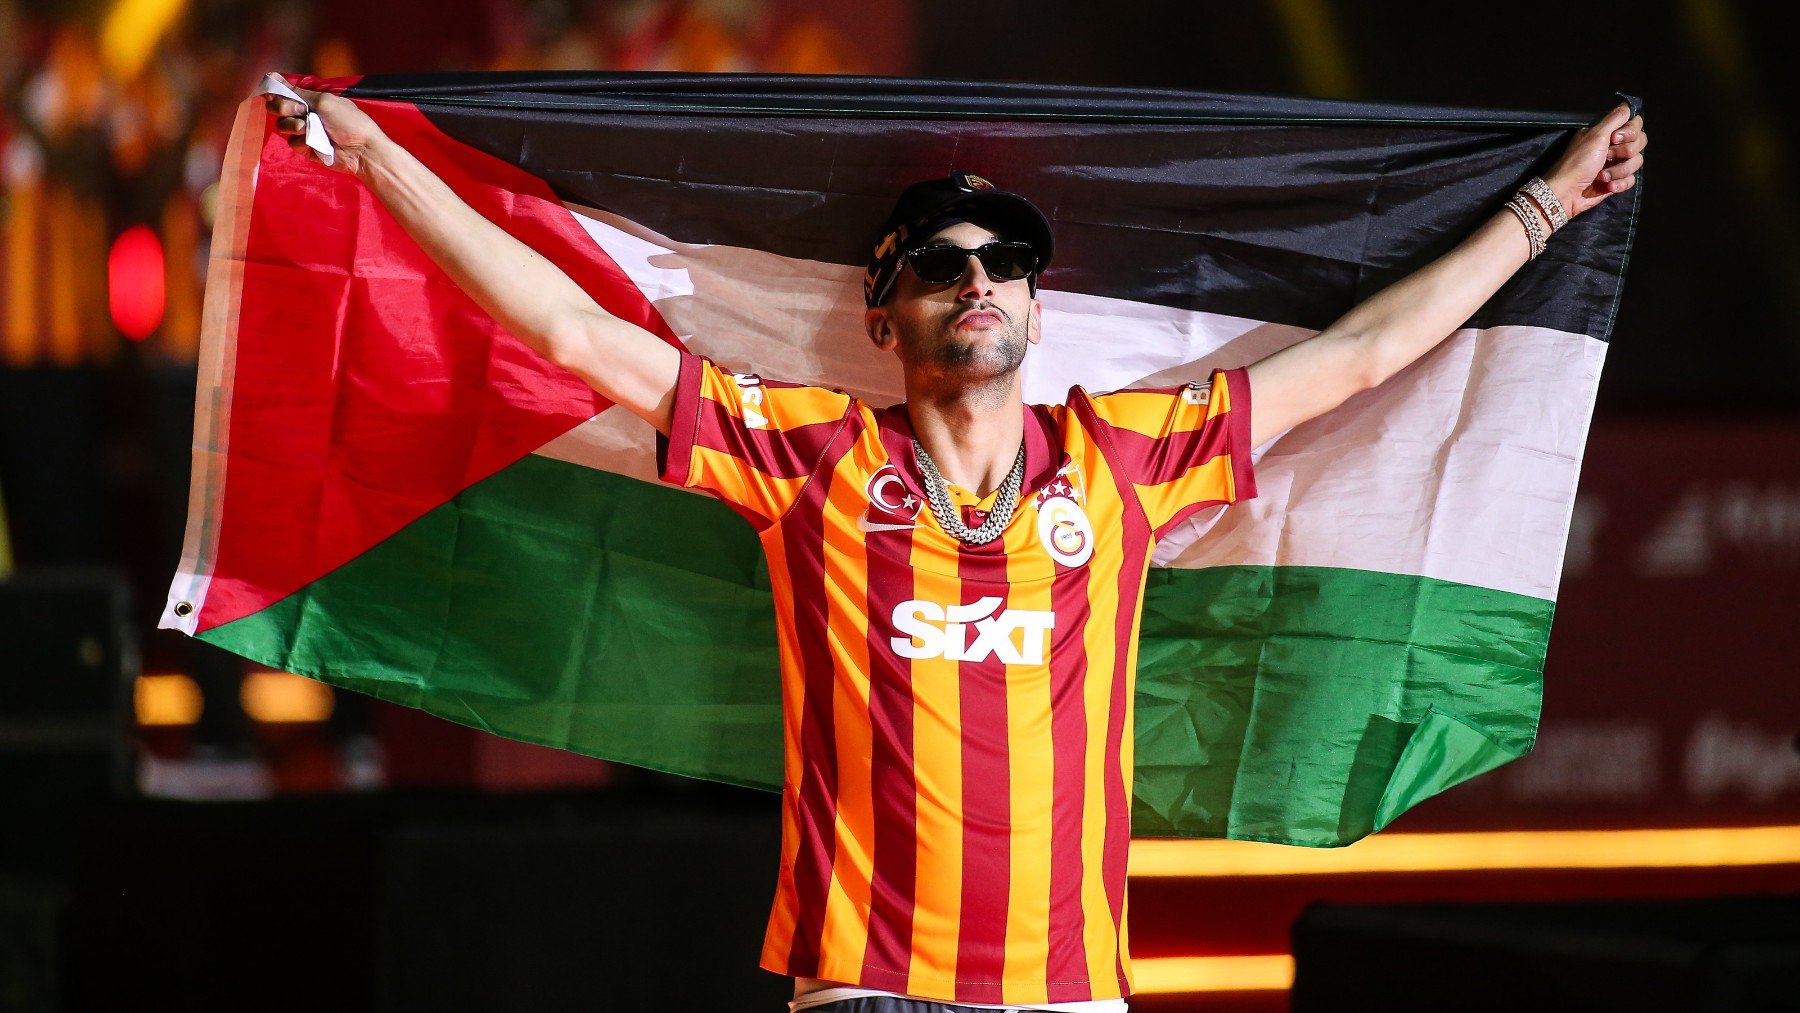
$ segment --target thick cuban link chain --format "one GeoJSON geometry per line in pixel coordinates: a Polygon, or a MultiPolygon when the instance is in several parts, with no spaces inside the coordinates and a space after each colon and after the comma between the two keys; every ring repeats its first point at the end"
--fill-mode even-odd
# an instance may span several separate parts
{"type": "Polygon", "coordinates": [[[934,461],[915,438],[913,445],[926,482],[927,498],[938,521],[946,531],[966,544],[979,545],[993,540],[1002,533],[1015,511],[1023,480],[1025,459],[1023,442],[996,498],[994,508],[980,526],[971,529],[961,520],[948,493],[945,480],[934,461]]]}

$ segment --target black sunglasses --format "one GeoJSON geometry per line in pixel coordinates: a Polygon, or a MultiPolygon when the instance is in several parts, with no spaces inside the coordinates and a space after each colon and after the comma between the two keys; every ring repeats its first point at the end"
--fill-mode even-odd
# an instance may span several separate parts
{"type": "Polygon", "coordinates": [[[998,281],[1012,281],[1025,278],[1037,268],[1037,256],[1028,243],[993,241],[971,250],[952,245],[925,246],[909,251],[904,258],[918,277],[927,283],[941,285],[954,283],[963,277],[969,256],[977,257],[988,277],[998,281]]]}

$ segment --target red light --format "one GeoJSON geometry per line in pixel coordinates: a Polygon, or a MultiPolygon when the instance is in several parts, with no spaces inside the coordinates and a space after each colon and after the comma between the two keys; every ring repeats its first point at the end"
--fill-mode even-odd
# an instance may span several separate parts
{"type": "Polygon", "coordinates": [[[109,254],[108,266],[110,311],[115,327],[129,339],[140,342],[156,330],[162,319],[165,306],[164,258],[160,240],[148,226],[138,225],[128,229],[116,239],[109,254]]]}

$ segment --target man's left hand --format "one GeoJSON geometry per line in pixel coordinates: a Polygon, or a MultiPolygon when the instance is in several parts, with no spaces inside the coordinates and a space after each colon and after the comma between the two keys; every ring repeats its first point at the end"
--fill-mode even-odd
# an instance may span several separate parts
{"type": "Polygon", "coordinates": [[[1641,168],[1647,139],[1642,116],[1632,116],[1628,104],[1621,103],[1599,121],[1577,132],[1561,158],[1544,178],[1572,218],[1599,204],[1610,195],[1628,190],[1635,184],[1637,171],[1641,168]]]}

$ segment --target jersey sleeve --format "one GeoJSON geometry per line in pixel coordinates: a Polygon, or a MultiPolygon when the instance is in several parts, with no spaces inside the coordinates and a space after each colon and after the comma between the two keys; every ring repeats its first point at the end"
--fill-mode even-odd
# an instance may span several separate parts
{"type": "Polygon", "coordinates": [[[1215,370],[1206,382],[1169,387],[1123,390],[1091,397],[1095,412],[1116,455],[1122,481],[1130,482],[1156,538],[1190,514],[1204,507],[1252,498],[1256,495],[1250,440],[1251,395],[1246,369],[1215,370]]]}
{"type": "Polygon", "coordinates": [[[729,372],[703,356],[682,353],[669,436],[657,438],[658,474],[664,482],[708,492],[726,502],[760,529],[776,523],[799,498],[831,442],[846,422],[852,404],[848,395],[833,390],[773,380],[753,374],[729,372]]]}

